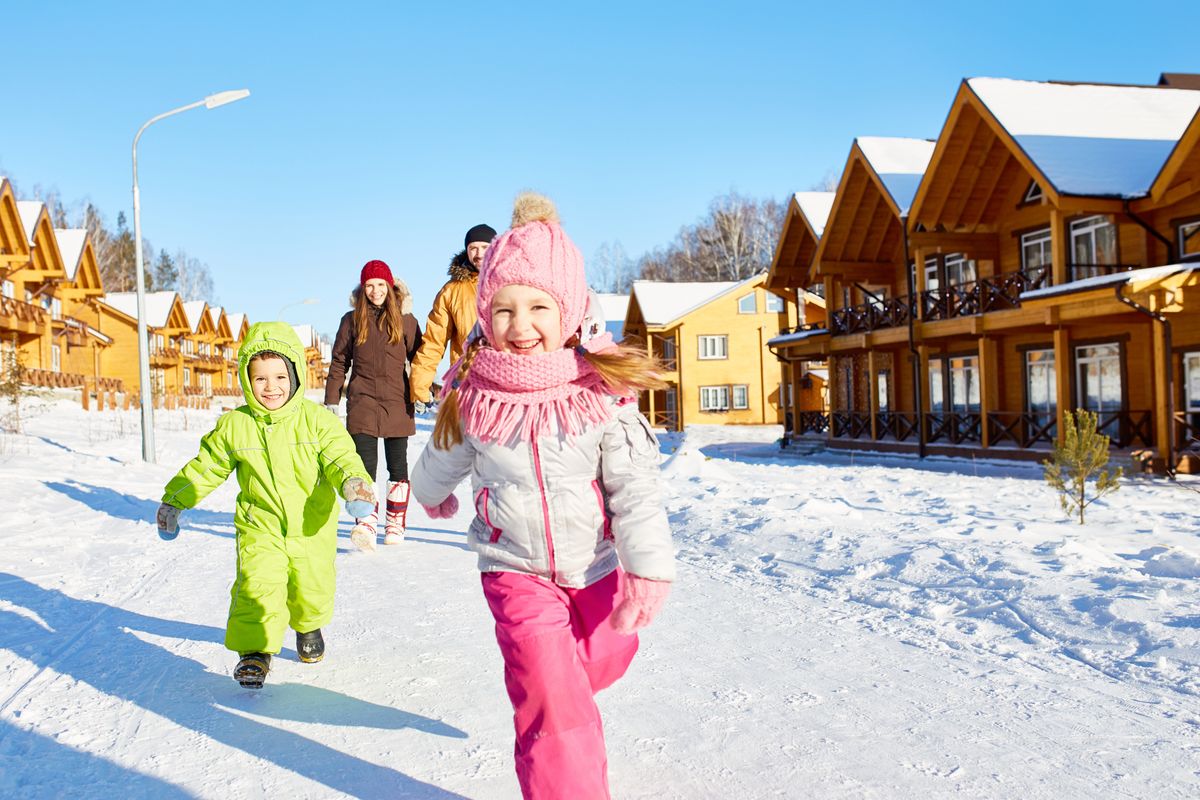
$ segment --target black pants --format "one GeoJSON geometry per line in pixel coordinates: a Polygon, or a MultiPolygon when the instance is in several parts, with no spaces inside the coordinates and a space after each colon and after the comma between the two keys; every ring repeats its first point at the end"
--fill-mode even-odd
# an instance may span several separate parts
{"type": "MultiPolygon", "coordinates": [[[[408,481],[407,446],[407,437],[388,437],[383,439],[385,457],[390,481],[408,481]]],[[[368,434],[352,434],[356,449],[368,474],[374,479],[378,464],[378,437],[368,434]]]]}

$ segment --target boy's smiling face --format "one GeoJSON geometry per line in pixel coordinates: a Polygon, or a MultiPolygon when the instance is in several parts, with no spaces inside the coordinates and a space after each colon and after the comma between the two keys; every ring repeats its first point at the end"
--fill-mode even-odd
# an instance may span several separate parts
{"type": "Polygon", "coordinates": [[[247,369],[252,393],[256,400],[269,410],[276,410],[282,407],[290,397],[290,375],[286,364],[282,358],[273,355],[251,360],[247,369]]]}

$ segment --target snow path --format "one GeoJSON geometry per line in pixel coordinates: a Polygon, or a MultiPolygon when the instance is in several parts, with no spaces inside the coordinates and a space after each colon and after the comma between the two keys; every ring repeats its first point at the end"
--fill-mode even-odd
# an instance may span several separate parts
{"type": "MultiPolygon", "coordinates": [[[[679,546],[680,579],[626,678],[598,697],[607,727],[612,791],[616,798],[861,797],[1185,798],[1200,795],[1200,545],[1196,496],[1185,487],[1133,480],[1092,510],[1085,528],[1063,520],[1034,468],[932,461],[920,469],[896,459],[818,455],[802,461],[775,458],[772,428],[698,428],[662,438],[671,517],[679,546]]],[[[180,411],[158,413],[159,465],[141,464],[136,414],[85,414],[66,402],[48,402],[20,434],[0,438],[0,797],[325,797],[519,798],[511,763],[511,720],[491,625],[463,533],[470,515],[431,522],[416,508],[406,544],[367,555],[349,550],[347,519],[342,521],[337,615],[327,631],[328,655],[319,666],[296,662],[291,635],[262,692],[242,691],[229,677],[236,657],[221,644],[233,564],[232,480],[183,519],[179,540],[159,542],[151,522],[163,482],[192,454],[216,412],[180,411]]],[[[429,436],[425,421],[410,446],[410,464],[429,436]]]]}

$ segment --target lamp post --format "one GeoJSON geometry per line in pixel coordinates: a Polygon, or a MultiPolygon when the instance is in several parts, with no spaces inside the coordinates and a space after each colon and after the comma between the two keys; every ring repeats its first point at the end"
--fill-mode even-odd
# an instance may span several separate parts
{"type": "Polygon", "coordinates": [[[207,96],[202,100],[162,113],[150,119],[139,128],[133,141],[132,152],[136,290],[137,302],[137,325],[142,445],[142,457],[145,462],[155,463],[155,455],[147,328],[146,324],[144,271],[140,225],[140,202],[137,166],[137,145],[143,132],[151,125],[167,117],[202,106],[211,109],[248,97],[250,93],[246,88],[222,92],[207,96]]]}
{"type": "Polygon", "coordinates": [[[284,313],[287,309],[301,305],[311,305],[319,303],[319,298],[307,298],[306,299],[287,304],[280,309],[277,315],[277,321],[285,321],[283,318],[284,313]]]}

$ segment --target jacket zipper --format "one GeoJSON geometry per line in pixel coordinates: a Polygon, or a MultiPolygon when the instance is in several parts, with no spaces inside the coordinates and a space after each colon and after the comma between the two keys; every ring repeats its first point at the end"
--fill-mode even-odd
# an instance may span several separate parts
{"type": "Polygon", "coordinates": [[[491,533],[489,543],[496,543],[501,538],[502,530],[491,523],[488,508],[489,490],[485,486],[476,498],[476,512],[490,529],[491,533]]]}
{"type": "Polygon", "coordinates": [[[535,440],[532,445],[535,473],[537,477],[541,498],[548,555],[551,582],[557,582],[554,548],[551,533],[549,510],[540,458],[540,450],[535,440]]]}
{"type": "Polygon", "coordinates": [[[602,515],[604,521],[603,526],[603,537],[610,540],[614,538],[612,533],[610,516],[607,511],[602,490],[598,479],[594,479],[592,483],[602,515]]]}

